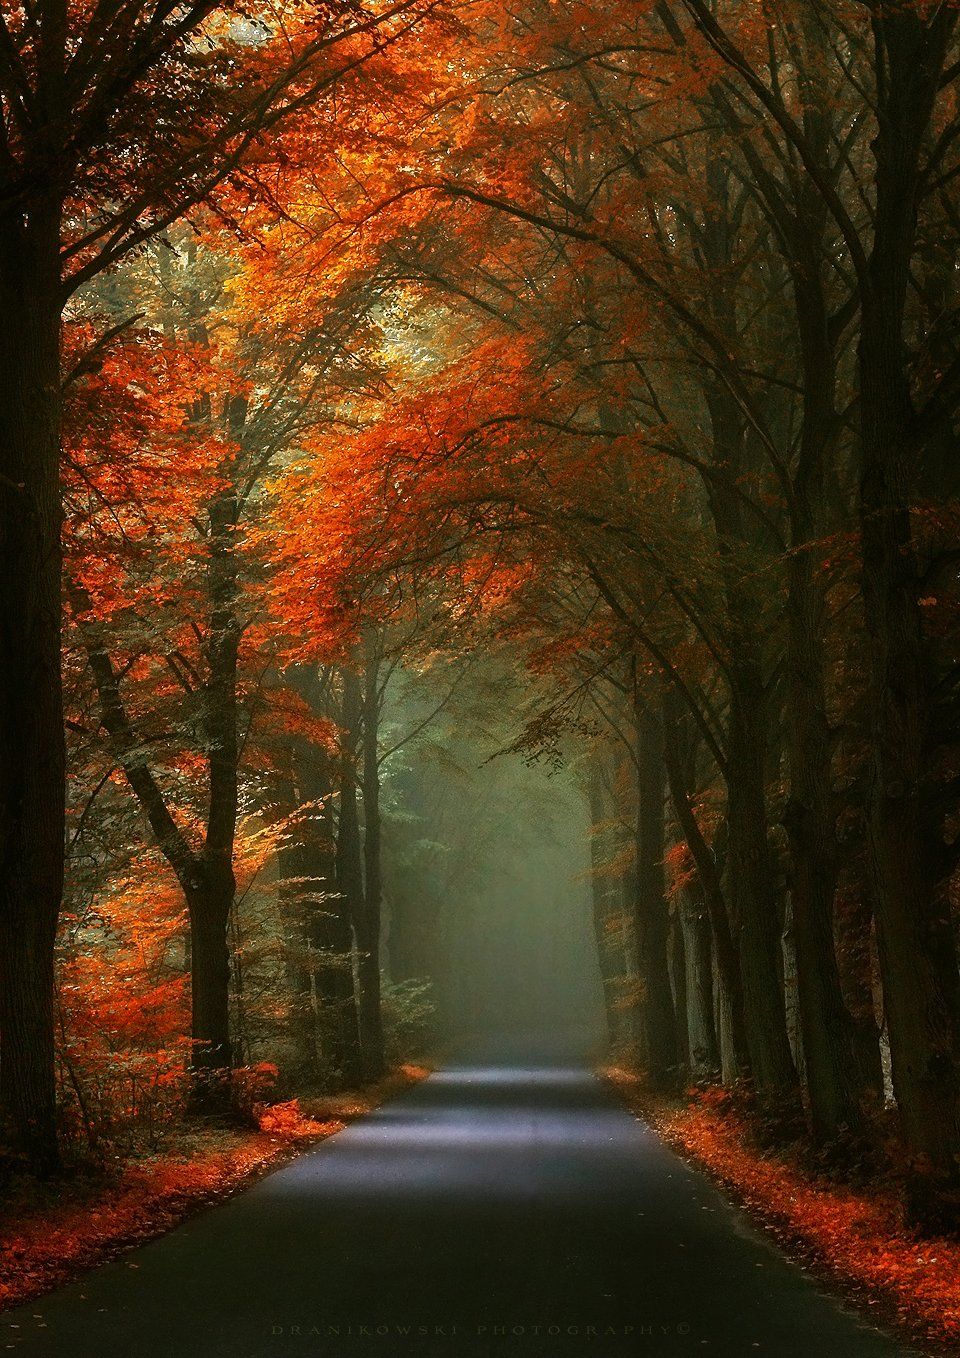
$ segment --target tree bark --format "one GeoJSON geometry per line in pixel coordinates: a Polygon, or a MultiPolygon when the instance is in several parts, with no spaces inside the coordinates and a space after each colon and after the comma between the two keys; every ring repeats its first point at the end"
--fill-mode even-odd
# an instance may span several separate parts
{"type": "Polygon", "coordinates": [[[874,991],[875,971],[875,944],[873,928],[873,904],[867,885],[859,874],[849,887],[838,891],[836,916],[837,957],[844,999],[853,1027],[853,1045],[862,1100],[875,1111],[883,1107],[884,1081],[877,1008],[874,991]]]}
{"type": "Polygon", "coordinates": [[[235,494],[228,488],[209,504],[209,555],[207,571],[210,612],[206,642],[208,676],[203,697],[208,755],[209,782],[206,832],[200,856],[200,888],[186,892],[193,934],[191,976],[194,1089],[191,1102],[200,1111],[228,1112],[232,1095],[229,1076],[233,1061],[230,1033],[230,963],[228,925],[236,890],[234,857],[239,794],[238,667],[242,630],[237,611],[239,587],[235,545],[238,511],[235,494]]]}
{"type": "Polygon", "coordinates": [[[729,1021],[730,1042],[737,1078],[748,1079],[752,1075],[747,1034],[744,999],[737,945],[731,927],[723,884],[715,857],[700,828],[690,802],[690,776],[679,753],[683,745],[685,714],[682,700],[668,684],[663,691],[664,755],[674,814],[695,863],[709,919],[720,988],[729,1021]]]}
{"type": "Polygon", "coordinates": [[[690,1030],[690,1006],[692,998],[688,991],[688,979],[689,967],[686,952],[686,938],[679,913],[676,909],[670,917],[668,939],[668,958],[670,986],[676,1020],[678,1066],[680,1074],[689,1074],[691,1067],[690,1030]]]}
{"type": "MultiPolygon", "coordinates": [[[[353,968],[353,936],[349,910],[337,881],[334,766],[326,751],[308,739],[296,737],[291,746],[291,805],[310,808],[298,827],[297,842],[283,850],[292,882],[288,893],[294,918],[294,932],[301,959],[297,967],[300,1020],[297,1026],[304,1066],[315,1079],[334,1080],[343,1087],[352,1087],[360,1081],[359,1034],[353,968]]],[[[289,680],[317,717],[325,713],[324,691],[316,665],[292,670],[289,680]]]]}
{"type": "MultiPolygon", "coordinates": [[[[306,845],[304,892],[308,901],[308,938],[311,948],[317,997],[321,1008],[321,1029],[328,1059],[346,1087],[357,1084],[361,1076],[360,1041],[352,962],[352,931],[346,903],[337,888],[335,842],[331,801],[332,788],[323,772],[307,786],[311,800],[322,797],[323,810],[306,845]]],[[[314,752],[314,760],[325,761],[325,755],[314,752]]]]}
{"type": "Polygon", "coordinates": [[[232,1097],[229,1076],[232,1065],[232,1048],[230,1028],[230,956],[227,939],[228,922],[234,897],[233,871],[219,875],[207,868],[200,872],[198,883],[186,892],[191,931],[191,994],[192,1080],[190,1106],[196,1113],[218,1115],[229,1111],[232,1097]]]}
{"type": "Polygon", "coordinates": [[[669,917],[665,880],[665,826],[664,807],[666,792],[662,728],[658,718],[639,707],[635,714],[637,780],[636,861],[634,871],[634,910],[637,966],[640,983],[639,1030],[643,1060],[652,1086],[663,1089],[675,1087],[679,1076],[677,1021],[671,992],[668,953],[669,917]]]}
{"type": "MultiPolygon", "coordinates": [[[[777,210],[788,249],[803,382],[801,432],[788,499],[789,553],[787,557],[786,728],[791,788],[784,820],[790,842],[792,930],[797,972],[797,1000],[812,1133],[818,1142],[831,1142],[845,1132],[859,1132],[863,1125],[853,1023],[843,997],[834,938],[834,917],[839,865],[833,774],[832,733],[828,716],[824,640],[828,627],[828,609],[816,566],[816,544],[829,531],[824,501],[824,471],[836,454],[840,423],[836,410],[836,345],[824,280],[827,269],[827,208],[814,185],[802,178],[794,182],[795,203],[791,212],[783,205],[777,210]]],[[[835,115],[813,94],[806,116],[806,133],[820,156],[828,155],[835,115]]],[[[824,57],[824,31],[813,21],[804,29],[811,56],[824,57]]]]}
{"type": "Polygon", "coordinates": [[[812,1134],[818,1142],[834,1141],[844,1132],[860,1132],[863,1122],[852,1020],[843,998],[834,937],[834,909],[838,869],[838,853],[831,773],[831,735],[826,715],[822,641],[826,619],[808,548],[793,552],[788,565],[787,721],[791,782],[785,821],[791,848],[791,895],[800,1023],[812,1134]]]}
{"type": "MultiPolygon", "coordinates": [[[[799,1083],[789,1043],[783,992],[780,935],[781,900],[770,849],[766,778],[770,739],[770,698],[763,646],[771,625],[752,578],[751,562],[757,549],[768,546],[754,519],[748,519],[736,490],[737,478],[752,474],[762,465],[767,450],[756,445],[754,433],[730,388],[711,373],[704,384],[704,397],[710,413],[714,459],[723,469],[723,476],[706,485],[713,518],[724,585],[726,676],[729,692],[726,743],[727,822],[729,837],[728,868],[752,1076],[759,1099],[772,1106],[799,1108],[799,1083]]],[[[711,215],[703,237],[709,263],[719,270],[730,265],[732,237],[728,220],[711,215]]],[[[719,333],[737,333],[739,322],[730,290],[718,290],[712,298],[719,333]]],[[[729,194],[729,170],[714,160],[708,166],[708,181],[717,193],[729,194]]]]}
{"type": "Polygon", "coordinates": [[[381,695],[379,685],[380,659],[375,640],[368,637],[365,644],[362,731],[362,779],[364,878],[363,923],[358,940],[360,951],[360,994],[363,1068],[367,1079],[381,1078],[386,1066],[382,1012],[380,946],[383,889],[382,874],[382,819],[380,807],[379,732],[381,695]]]}
{"type": "Polygon", "coordinates": [[[697,1080],[714,1081],[719,1077],[721,1061],[714,1013],[713,950],[710,922],[699,877],[696,873],[681,891],[679,919],[683,933],[686,982],[688,1040],[691,1074],[697,1080]]]}
{"type": "MultiPolygon", "coordinates": [[[[188,907],[191,935],[192,1072],[191,1106],[203,1114],[228,1114],[231,1104],[230,978],[228,928],[235,891],[234,853],[238,804],[239,753],[237,689],[239,649],[243,631],[235,608],[238,588],[235,549],[237,505],[233,492],[225,491],[209,505],[210,532],[207,583],[210,611],[205,646],[208,674],[202,693],[209,779],[206,824],[203,845],[196,851],[172,815],[163,790],[146,761],[120,689],[120,682],[100,628],[94,623],[85,624],[87,654],[99,697],[102,724],[109,734],[120,765],[145,814],[157,844],[178,879],[188,907]]],[[[79,613],[90,606],[84,592],[75,586],[73,593],[79,613]]]]}
{"type": "Polygon", "coordinates": [[[915,1216],[928,1224],[955,1224],[960,1204],[960,991],[956,945],[948,906],[944,846],[929,808],[936,795],[928,760],[932,731],[932,707],[925,669],[920,602],[922,584],[910,520],[910,499],[918,464],[916,417],[906,365],[905,310],[909,275],[916,244],[921,150],[930,122],[954,17],[943,11],[930,21],[906,7],[887,16],[875,38],[883,68],[883,106],[873,147],[876,164],[876,210],[869,276],[861,301],[861,335],[858,357],[861,430],[860,517],[872,759],[868,842],[875,883],[876,922],[891,1050],[892,1076],[904,1137],[914,1165],[911,1199],[915,1216]]]}
{"type": "Polygon", "coordinates": [[[52,199],[34,204],[28,214],[10,210],[0,217],[0,478],[0,740],[0,1100],[14,1143],[38,1172],[49,1173],[58,1165],[55,1108],[54,946],[63,890],[65,799],[65,748],[61,683],[60,318],[62,302],[59,268],[61,205],[52,199]]]}
{"type": "Polygon", "coordinates": [[[379,936],[379,907],[376,911],[377,927],[374,934],[367,908],[364,868],[374,867],[373,888],[379,888],[378,866],[370,861],[377,850],[378,804],[372,788],[364,788],[371,794],[372,804],[368,810],[376,821],[373,840],[367,849],[361,836],[357,761],[362,762],[361,781],[367,782],[366,745],[362,731],[366,694],[360,676],[347,669],[343,675],[343,725],[348,746],[341,761],[339,818],[337,848],[338,881],[350,915],[357,951],[358,985],[357,1008],[360,1037],[361,1072],[364,1078],[375,1079],[382,1073],[384,1064],[380,985],[379,936]]]}
{"type": "Polygon", "coordinates": [[[729,872],[736,909],[741,977],[751,1069],[759,1097],[771,1105],[798,1106],[798,1079],[789,1043],[783,992],[779,904],[768,837],[765,779],[766,747],[766,696],[757,667],[747,655],[732,662],[728,744],[728,784],[729,872]]]}

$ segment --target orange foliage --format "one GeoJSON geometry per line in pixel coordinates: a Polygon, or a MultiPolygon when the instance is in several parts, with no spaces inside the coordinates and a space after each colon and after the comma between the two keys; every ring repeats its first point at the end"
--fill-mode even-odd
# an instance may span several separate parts
{"type": "Polygon", "coordinates": [[[83,916],[64,918],[57,987],[62,1120],[69,1139],[86,1138],[91,1148],[99,1141],[126,1142],[135,1126],[150,1144],[171,1113],[180,1108],[190,1045],[187,978],[180,963],[185,927],[185,908],[171,881],[159,870],[155,854],[147,854],[134,874],[102,891],[83,916]]]}
{"type": "Polygon", "coordinates": [[[268,1106],[260,1113],[258,1120],[261,1131],[298,1140],[309,1139],[330,1134],[342,1128],[343,1124],[335,1121],[322,1123],[306,1115],[301,1108],[298,1098],[268,1106]]]}

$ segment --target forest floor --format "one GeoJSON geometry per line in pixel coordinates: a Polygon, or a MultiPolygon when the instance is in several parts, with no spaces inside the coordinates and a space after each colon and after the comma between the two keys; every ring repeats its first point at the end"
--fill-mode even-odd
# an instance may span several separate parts
{"type": "Polygon", "coordinates": [[[681,1103],[652,1096],[636,1073],[617,1067],[604,1067],[600,1073],[617,1088],[630,1109],[650,1125],[667,1144],[708,1175],[761,1225],[793,1259],[850,1295],[878,1323],[893,1324],[941,1353],[960,1354],[960,1240],[920,1235],[907,1228],[895,1184],[872,1180],[868,1186],[852,1186],[820,1173],[796,1152],[760,1148],[748,1123],[725,1096],[711,1097],[712,1091],[681,1103]]]}
{"type": "Polygon", "coordinates": [[[259,1127],[244,1128],[186,1125],[171,1134],[161,1152],[132,1156],[110,1169],[77,1174],[45,1188],[25,1184],[4,1203],[0,1219],[0,1311],[21,1304],[52,1290],[80,1273],[169,1230],[203,1207],[222,1201],[317,1142],[333,1135],[431,1072],[424,1066],[405,1064],[388,1073],[381,1081],[353,1090],[265,1106],[259,1117],[259,1127]]]}

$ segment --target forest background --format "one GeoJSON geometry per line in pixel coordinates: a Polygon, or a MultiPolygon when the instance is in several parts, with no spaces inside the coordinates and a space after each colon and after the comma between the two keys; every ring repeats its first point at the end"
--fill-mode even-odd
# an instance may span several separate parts
{"type": "MultiPolygon", "coordinates": [[[[518,755],[554,772],[550,805],[581,833],[595,944],[569,985],[584,999],[599,971],[610,1040],[659,1093],[726,1088],[763,1146],[803,1145],[829,1173],[891,1175],[911,1224],[952,1231],[960,1205],[960,983],[956,942],[960,793],[957,462],[960,43],[957,6],[928,0],[655,0],[632,6],[562,0],[238,5],[151,0],[14,0],[0,15],[0,777],[0,1083],[7,1176],[155,1148],[182,1117],[234,1117],[267,1098],[375,1079],[428,1030],[469,1028],[479,1017],[463,986],[492,867],[518,853],[505,820],[477,792],[482,761],[518,755]]],[[[530,823],[545,784],[503,772],[530,823]]],[[[570,902],[571,859],[560,854],[557,894],[570,902]]]]}

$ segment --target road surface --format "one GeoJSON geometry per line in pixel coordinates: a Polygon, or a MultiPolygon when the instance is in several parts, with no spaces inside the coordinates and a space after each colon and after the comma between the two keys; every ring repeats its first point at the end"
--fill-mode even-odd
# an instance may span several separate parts
{"type": "Polygon", "coordinates": [[[762,1240],[701,1176],[684,1166],[582,1066],[501,1056],[451,1065],[230,1201],[47,1297],[0,1316],[0,1351],[46,1358],[375,1358],[494,1355],[516,1358],[703,1355],[707,1358],[891,1358],[911,1351],[861,1322],[762,1240]]]}

